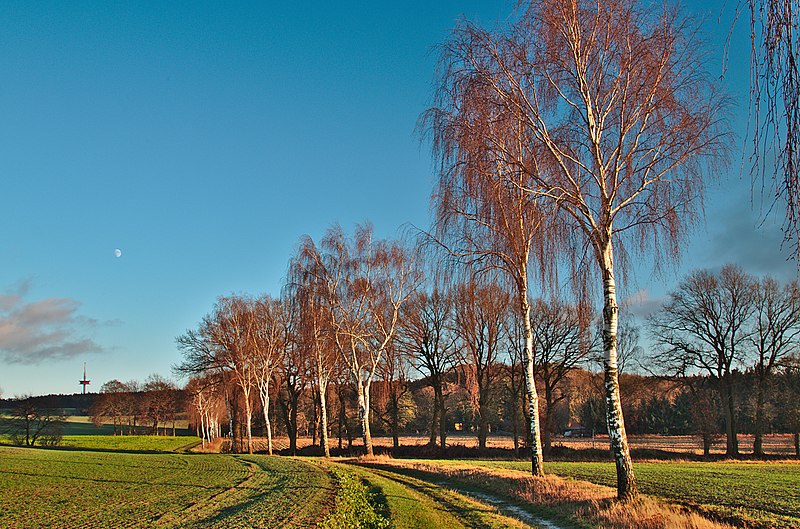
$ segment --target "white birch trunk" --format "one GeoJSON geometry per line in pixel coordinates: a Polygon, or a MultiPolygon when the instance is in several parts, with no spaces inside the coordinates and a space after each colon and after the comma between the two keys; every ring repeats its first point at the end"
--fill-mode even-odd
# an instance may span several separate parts
{"type": "Polygon", "coordinates": [[[268,443],[268,454],[273,456],[273,448],[271,424],[269,413],[270,406],[269,385],[269,378],[259,388],[259,392],[262,404],[268,443]]]}
{"type": "Polygon", "coordinates": [[[246,427],[248,442],[248,453],[251,454],[253,453],[252,446],[252,407],[250,401],[250,396],[249,392],[245,392],[244,395],[245,404],[246,422],[246,427]]]}
{"type": "Polygon", "coordinates": [[[533,476],[544,476],[544,471],[539,412],[539,400],[534,377],[534,359],[530,306],[527,296],[527,290],[522,295],[521,301],[523,317],[523,323],[525,334],[525,380],[527,392],[530,418],[531,450],[531,468],[533,476]]]}
{"type": "Polygon", "coordinates": [[[611,451],[615,462],[617,474],[617,495],[619,499],[628,500],[636,497],[638,493],[625,428],[619,392],[617,346],[618,318],[618,310],[613,264],[613,249],[610,238],[605,242],[600,258],[600,265],[602,270],[604,306],[603,310],[604,382],[606,395],[607,423],[611,451]]]}
{"type": "Polygon", "coordinates": [[[369,422],[369,387],[368,382],[359,380],[357,384],[358,388],[358,398],[359,416],[361,424],[363,438],[367,456],[371,457],[374,455],[369,422]]]}
{"type": "Polygon", "coordinates": [[[327,391],[327,381],[321,378],[319,381],[320,393],[321,428],[321,439],[325,457],[330,459],[330,452],[328,432],[327,403],[326,393],[327,391]]]}

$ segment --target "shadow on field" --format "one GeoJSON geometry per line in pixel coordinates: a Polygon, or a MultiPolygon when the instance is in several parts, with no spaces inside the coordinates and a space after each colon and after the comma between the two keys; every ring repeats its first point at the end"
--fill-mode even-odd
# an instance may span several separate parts
{"type": "MultiPolygon", "coordinates": [[[[402,446],[395,448],[375,445],[374,452],[376,456],[383,455],[398,459],[489,459],[526,461],[530,459],[529,453],[524,449],[517,451],[510,448],[489,448],[483,449],[457,444],[452,444],[443,449],[437,446],[425,445],[402,446]]],[[[634,460],[689,461],[704,462],[730,460],[725,454],[714,454],[707,456],[692,453],[648,448],[632,448],[631,455],[634,460]]],[[[546,456],[548,461],[607,462],[611,457],[609,449],[601,448],[576,449],[556,444],[546,456]]],[[[293,454],[288,448],[273,452],[283,456],[309,456],[320,457],[324,455],[320,446],[306,446],[298,449],[293,454]]],[[[332,447],[330,451],[332,457],[357,457],[366,455],[363,447],[354,447],[350,449],[340,449],[332,447]]],[[[739,454],[738,460],[769,461],[778,461],[788,459],[786,455],[776,454],[757,456],[750,454],[739,454]]]]}

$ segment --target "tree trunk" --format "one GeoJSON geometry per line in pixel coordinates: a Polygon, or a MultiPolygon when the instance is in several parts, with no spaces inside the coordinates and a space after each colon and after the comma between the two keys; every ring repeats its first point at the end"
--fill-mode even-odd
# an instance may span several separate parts
{"type": "Polygon", "coordinates": [[[269,389],[269,384],[267,383],[264,388],[262,392],[262,404],[265,423],[265,427],[267,436],[268,448],[268,454],[273,456],[273,451],[272,432],[271,423],[269,415],[270,402],[269,389]]]}
{"type": "Polygon", "coordinates": [[[439,429],[440,447],[443,451],[446,447],[447,427],[447,423],[444,393],[441,384],[435,392],[435,399],[437,402],[439,421],[439,429]]]}
{"type": "Polygon", "coordinates": [[[488,415],[489,415],[487,410],[488,406],[489,395],[488,380],[484,372],[478,375],[478,380],[484,380],[479,384],[478,421],[478,441],[480,450],[486,450],[489,426],[488,415]]]}
{"type": "Polygon", "coordinates": [[[736,426],[735,409],[735,403],[733,387],[732,375],[728,373],[723,377],[724,389],[724,396],[723,398],[725,410],[726,436],[726,455],[729,457],[739,457],[738,440],[738,434],[736,426]]]}
{"type": "Polygon", "coordinates": [[[396,394],[392,399],[393,403],[393,406],[391,414],[391,425],[393,441],[393,448],[398,450],[399,446],[399,399],[396,394]]]}
{"type": "MultiPolygon", "coordinates": [[[[321,427],[320,429],[321,443],[324,453],[324,457],[330,458],[330,452],[328,432],[327,403],[326,392],[327,394],[327,381],[319,380],[320,409],[321,427]]],[[[341,433],[340,435],[340,445],[341,443],[341,433]]]]}
{"type": "Polygon", "coordinates": [[[292,455],[295,456],[297,451],[297,412],[296,405],[291,405],[290,409],[288,410],[287,421],[287,434],[289,438],[289,450],[292,455]]]}
{"type": "Polygon", "coordinates": [[[795,432],[794,435],[794,441],[795,451],[796,457],[800,458],[800,432],[795,432]]]}
{"type": "Polygon", "coordinates": [[[337,392],[339,404],[338,431],[338,447],[340,451],[343,449],[343,428],[346,424],[346,412],[344,398],[343,393],[341,389],[341,382],[337,386],[337,392]]]}
{"type": "Polygon", "coordinates": [[[552,400],[552,391],[549,387],[545,387],[545,405],[543,434],[544,434],[544,454],[550,454],[552,450],[552,409],[553,405],[552,400]]]}
{"type": "Polygon", "coordinates": [[[523,289],[520,295],[524,330],[525,334],[525,381],[528,399],[528,407],[530,419],[530,429],[531,471],[533,476],[544,476],[544,470],[539,417],[539,400],[534,377],[534,364],[535,360],[533,352],[533,336],[530,318],[531,317],[527,289],[523,289]]]}
{"type": "MultiPolygon", "coordinates": [[[[318,406],[319,396],[314,394],[313,387],[312,388],[312,419],[309,423],[311,428],[312,446],[313,447],[317,446],[317,440],[318,428],[317,428],[319,420],[318,406]]],[[[318,387],[317,393],[319,393],[319,389],[318,387]]]]}
{"type": "Polygon", "coordinates": [[[437,393],[435,388],[438,386],[434,385],[434,397],[432,405],[431,423],[430,425],[429,446],[435,447],[437,443],[437,433],[438,415],[439,407],[437,393]]]}
{"type": "Polygon", "coordinates": [[[485,450],[487,445],[488,431],[488,421],[484,413],[484,406],[481,404],[479,404],[478,421],[478,440],[479,450],[485,450]]]}
{"type": "Polygon", "coordinates": [[[637,496],[638,492],[628,444],[620,398],[618,376],[617,339],[618,323],[618,308],[616,296],[616,288],[613,267],[613,250],[610,238],[605,244],[601,256],[600,263],[602,271],[604,302],[603,316],[604,322],[603,335],[604,357],[604,383],[606,395],[607,425],[611,450],[616,465],[617,481],[617,497],[622,500],[631,500],[637,496]]]}
{"type": "Polygon", "coordinates": [[[369,458],[374,455],[369,422],[369,386],[367,382],[362,383],[359,379],[357,383],[358,389],[358,396],[359,418],[361,423],[362,433],[366,454],[369,458]]]}
{"type": "Polygon", "coordinates": [[[517,406],[516,398],[514,398],[512,404],[511,418],[512,422],[512,431],[514,452],[516,456],[519,454],[519,412],[517,406]]]}
{"type": "Polygon", "coordinates": [[[251,405],[249,397],[249,394],[245,393],[245,402],[246,424],[246,429],[248,445],[248,453],[251,454],[253,453],[252,442],[252,414],[251,405]]]}
{"type": "Polygon", "coordinates": [[[754,437],[753,454],[757,456],[764,456],[763,445],[764,421],[764,402],[765,398],[764,393],[764,381],[762,377],[759,377],[757,382],[758,384],[756,402],[754,433],[754,437]]]}

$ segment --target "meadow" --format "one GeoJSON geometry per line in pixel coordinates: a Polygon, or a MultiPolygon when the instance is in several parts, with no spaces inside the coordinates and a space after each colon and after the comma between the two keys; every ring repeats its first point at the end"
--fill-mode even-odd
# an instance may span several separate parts
{"type": "Polygon", "coordinates": [[[297,457],[200,453],[197,437],[65,435],[62,448],[43,449],[0,446],[0,527],[17,528],[61,527],[320,527],[331,529],[358,527],[377,529],[556,527],[564,529],[575,528],[691,527],[701,529],[734,527],[787,529],[800,526],[800,462],[701,462],[676,460],[636,462],[637,480],[646,497],[630,509],[619,509],[613,501],[614,469],[610,462],[547,462],[548,478],[530,478],[527,461],[503,459],[395,459],[383,456],[374,459],[297,457]],[[695,513],[723,522],[711,522],[695,513]]]}
{"type": "Polygon", "coordinates": [[[146,452],[186,452],[201,443],[200,438],[192,436],[179,437],[138,435],[128,436],[94,435],[70,435],[62,437],[61,446],[65,447],[92,450],[100,450],[146,452]]]}
{"type": "Polygon", "coordinates": [[[115,453],[111,452],[48,450],[0,446],[0,527],[26,529],[57,527],[65,528],[148,527],[309,527],[321,520],[332,504],[335,490],[330,474],[317,465],[289,458],[254,456],[115,453]]]}

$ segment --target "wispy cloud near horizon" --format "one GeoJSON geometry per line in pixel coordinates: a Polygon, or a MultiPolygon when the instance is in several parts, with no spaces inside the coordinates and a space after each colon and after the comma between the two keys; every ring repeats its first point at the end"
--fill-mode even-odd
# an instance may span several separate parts
{"type": "Polygon", "coordinates": [[[18,284],[14,289],[0,295],[0,359],[8,363],[33,365],[49,360],[64,360],[87,354],[107,353],[107,349],[86,335],[101,324],[98,321],[78,314],[81,304],[75,299],[54,297],[31,301],[26,300],[31,284],[29,279],[18,284]]]}

